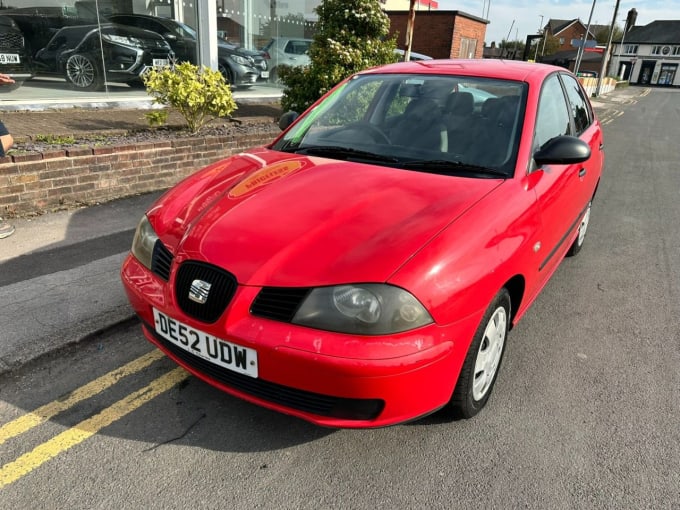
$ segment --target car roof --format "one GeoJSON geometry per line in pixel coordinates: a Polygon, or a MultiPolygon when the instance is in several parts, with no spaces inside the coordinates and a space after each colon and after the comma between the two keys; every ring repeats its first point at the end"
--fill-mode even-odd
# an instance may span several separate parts
{"type": "Polygon", "coordinates": [[[130,13],[117,13],[106,16],[108,19],[112,19],[119,18],[119,19],[126,18],[133,18],[146,19],[156,21],[162,23],[175,24],[179,23],[173,19],[155,16],[142,14],[130,13]]]}
{"type": "Polygon", "coordinates": [[[544,77],[556,71],[568,72],[566,69],[551,65],[510,60],[488,59],[459,59],[443,60],[436,59],[432,60],[425,60],[395,63],[377,67],[367,70],[362,73],[393,73],[434,74],[494,78],[509,80],[530,82],[532,81],[541,82],[544,77]]]}
{"type": "Polygon", "coordinates": [[[111,23],[104,23],[100,25],[71,25],[60,28],[54,35],[53,38],[59,34],[67,34],[71,37],[73,33],[83,35],[89,32],[101,29],[104,33],[111,31],[124,33],[146,38],[149,39],[164,39],[158,34],[148,30],[121,24],[111,23]]]}

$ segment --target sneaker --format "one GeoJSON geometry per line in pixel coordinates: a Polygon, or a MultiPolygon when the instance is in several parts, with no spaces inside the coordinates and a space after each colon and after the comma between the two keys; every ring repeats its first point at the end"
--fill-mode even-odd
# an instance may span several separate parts
{"type": "Polygon", "coordinates": [[[14,233],[15,232],[15,228],[14,226],[7,223],[0,223],[0,239],[2,239],[8,237],[14,233]]]}

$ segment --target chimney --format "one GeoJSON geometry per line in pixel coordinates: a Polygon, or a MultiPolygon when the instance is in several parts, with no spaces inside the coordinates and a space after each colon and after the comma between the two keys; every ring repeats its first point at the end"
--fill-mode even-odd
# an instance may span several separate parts
{"type": "Polygon", "coordinates": [[[626,32],[630,31],[635,25],[637,17],[637,12],[635,8],[633,8],[629,10],[626,21],[626,32]]]}

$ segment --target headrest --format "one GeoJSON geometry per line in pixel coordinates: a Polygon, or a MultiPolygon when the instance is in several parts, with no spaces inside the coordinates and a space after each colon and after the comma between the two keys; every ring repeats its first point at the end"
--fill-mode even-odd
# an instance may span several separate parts
{"type": "Polygon", "coordinates": [[[471,114],[474,109],[474,99],[472,93],[468,92],[452,92],[447,98],[445,109],[446,112],[454,115],[465,116],[471,114]]]}
{"type": "Polygon", "coordinates": [[[430,118],[439,112],[439,108],[436,102],[429,98],[419,98],[411,100],[407,106],[404,114],[411,118],[424,119],[429,117],[430,118]]]}

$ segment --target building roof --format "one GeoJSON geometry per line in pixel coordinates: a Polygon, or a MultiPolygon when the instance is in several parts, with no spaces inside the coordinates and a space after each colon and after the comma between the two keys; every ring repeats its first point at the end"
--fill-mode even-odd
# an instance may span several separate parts
{"type": "MultiPolygon", "coordinates": [[[[586,24],[582,22],[579,18],[575,19],[567,20],[554,19],[550,19],[546,26],[550,32],[553,36],[557,36],[561,32],[573,25],[577,23],[581,24],[585,30],[586,24]]],[[[603,29],[607,29],[610,27],[607,25],[597,25],[591,24],[589,32],[593,38],[603,29]]]]}
{"type": "Polygon", "coordinates": [[[680,20],[657,20],[644,26],[633,26],[625,35],[625,43],[636,44],[680,44],[680,20]]]}

